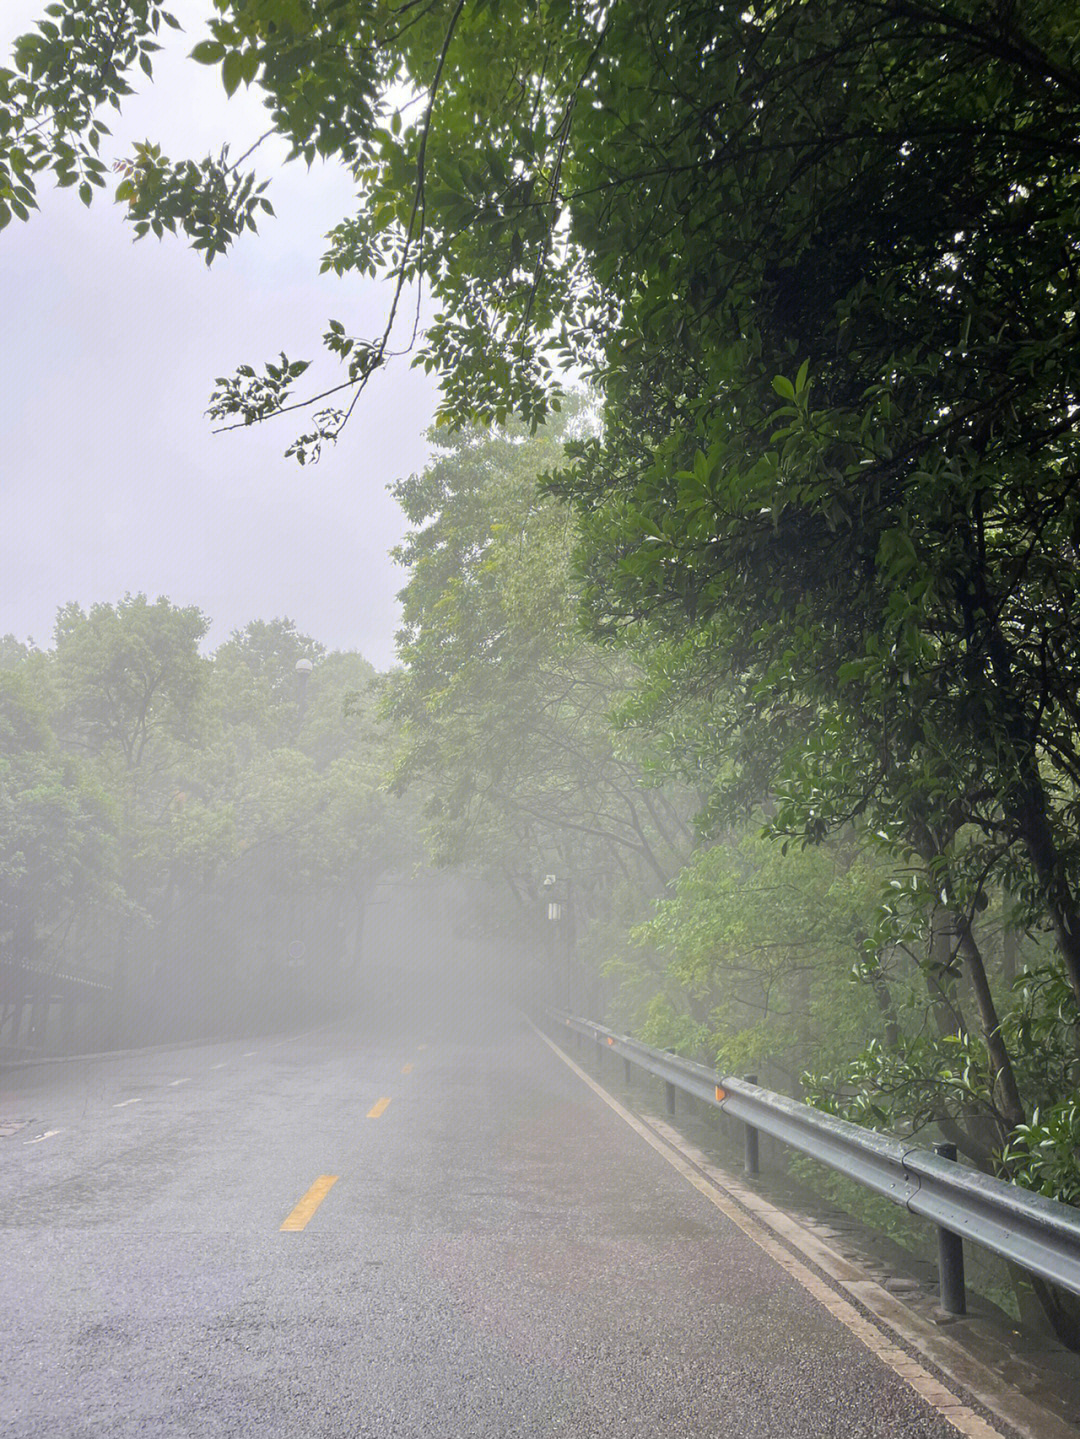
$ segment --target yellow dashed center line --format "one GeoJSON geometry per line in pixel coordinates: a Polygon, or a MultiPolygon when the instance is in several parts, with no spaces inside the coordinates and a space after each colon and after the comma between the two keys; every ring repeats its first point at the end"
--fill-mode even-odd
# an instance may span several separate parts
{"type": "Polygon", "coordinates": [[[291,1212],[280,1227],[281,1231],[302,1231],[311,1219],[333,1185],[337,1182],[338,1175],[321,1175],[291,1212]]]}
{"type": "Polygon", "coordinates": [[[26,1144],[37,1144],[62,1132],[62,1129],[53,1129],[45,1132],[34,1138],[23,1141],[26,1144]]]}
{"type": "Polygon", "coordinates": [[[377,1119],[383,1114],[391,1101],[389,1097],[381,1097],[366,1115],[370,1119],[377,1119]]]}
{"type": "Polygon", "coordinates": [[[407,1075],[411,1073],[413,1069],[412,1063],[406,1063],[402,1068],[401,1072],[403,1075],[407,1075]]]}

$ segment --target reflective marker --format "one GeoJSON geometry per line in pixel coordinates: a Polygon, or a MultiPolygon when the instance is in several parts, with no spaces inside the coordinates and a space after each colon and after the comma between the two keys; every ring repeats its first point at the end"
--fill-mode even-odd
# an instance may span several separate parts
{"type": "Polygon", "coordinates": [[[722,1102],[726,1097],[726,1092],[721,1086],[716,1086],[715,1091],[715,1097],[717,1102],[722,1102]]]}
{"type": "Polygon", "coordinates": [[[338,1175],[321,1175],[290,1213],[280,1227],[281,1231],[297,1232],[304,1229],[311,1219],[333,1185],[337,1182],[338,1175]]]}
{"type": "Polygon", "coordinates": [[[403,1075],[407,1075],[411,1073],[413,1068],[412,1063],[406,1063],[402,1068],[401,1072],[403,1075]]]}
{"type": "Polygon", "coordinates": [[[367,1114],[368,1119],[376,1119],[382,1115],[391,1101],[389,1097],[381,1097],[367,1114]]]}

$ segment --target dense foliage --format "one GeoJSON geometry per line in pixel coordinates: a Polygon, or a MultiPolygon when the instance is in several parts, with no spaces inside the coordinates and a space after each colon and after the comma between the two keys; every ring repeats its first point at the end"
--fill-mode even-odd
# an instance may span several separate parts
{"type": "MultiPolygon", "coordinates": [[[[610,711],[632,693],[638,671],[631,657],[591,645],[580,631],[571,567],[577,528],[565,509],[538,491],[537,476],[560,457],[561,426],[532,437],[521,431],[433,434],[440,447],[428,468],[393,487],[413,527],[395,557],[408,568],[398,652],[405,666],[390,676],[385,700],[404,737],[395,787],[423,786],[429,849],[440,863],[478,867],[512,886],[521,912],[521,933],[534,944],[545,932],[547,904],[559,905],[560,920],[548,928],[549,997],[592,1002],[604,949],[600,934],[623,934],[616,915],[641,914],[684,864],[694,841],[688,820],[695,804],[684,786],[647,787],[640,753],[612,733],[610,711]],[[563,976],[563,957],[575,973],[563,976]]],[[[588,414],[576,414],[568,427],[588,425],[588,414]]]]}
{"type": "Polygon", "coordinates": [[[53,647],[42,652],[5,641],[0,676],[0,1039],[8,1049],[108,1044],[155,1037],[240,1031],[288,1021],[342,1001],[360,961],[366,895],[381,873],[408,852],[399,811],[384,796],[391,747],[373,714],[372,669],[356,654],[328,653],[286,621],[250,624],[205,659],[198,651],[208,623],[199,611],[138,595],[86,610],[68,604],[59,613],[53,647]],[[297,659],[315,661],[307,694],[295,669],[297,659]]]}

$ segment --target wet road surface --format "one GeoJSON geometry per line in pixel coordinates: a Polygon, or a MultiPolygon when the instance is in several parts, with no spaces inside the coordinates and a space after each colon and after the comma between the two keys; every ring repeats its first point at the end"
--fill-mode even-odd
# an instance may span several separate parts
{"type": "Polygon", "coordinates": [[[956,1439],[956,1431],[611,1112],[520,1018],[506,1010],[468,1027],[440,1021],[330,1027],[313,1033],[26,1069],[1,1076],[0,1121],[25,1125],[0,1140],[0,1436],[18,1439],[116,1439],[131,1436],[357,1439],[657,1436],[676,1439],[956,1439]]]}

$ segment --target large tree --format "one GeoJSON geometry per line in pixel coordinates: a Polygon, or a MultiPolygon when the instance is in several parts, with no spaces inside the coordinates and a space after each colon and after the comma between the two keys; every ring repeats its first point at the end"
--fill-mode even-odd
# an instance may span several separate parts
{"type": "MultiPolygon", "coordinates": [[[[614,891],[621,883],[633,891],[637,911],[674,876],[693,844],[686,787],[650,787],[632,739],[621,743],[611,730],[610,711],[629,697],[639,673],[633,658],[592,645],[579,627],[572,560],[577,531],[572,515],[539,489],[540,474],[560,459],[567,425],[552,423],[532,438],[518,426],[493,434],[481,429],[434,437],[440,445],[425,471],[393,486],[413,527],[395,555],[408,569],[398,650],[405,667],[388,678],[386,703],[403,728],[398,788],[414,783],[425,793],[429,845],[437,861],[481,868],[509,882],[519,898],[525,925],[537,930],[541,876],[555,872],[561,888],[544,898],[570,905],[582,945],[611,915],[614,891]]],[[[568,423],[571,431],[588,418],[579,414],[568,423]]]]}

